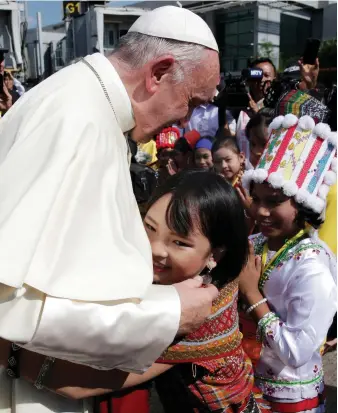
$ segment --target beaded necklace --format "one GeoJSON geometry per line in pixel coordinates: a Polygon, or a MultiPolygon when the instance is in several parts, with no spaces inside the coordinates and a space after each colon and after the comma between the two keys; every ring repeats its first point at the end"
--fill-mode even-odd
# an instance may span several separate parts
{"type": "Polygon", "coordinates": [[[276,268],[281,261],[285,258],[291,249],[299,243],[300,239],[307,235],[307,230],[303,229],[297,233],[294,237],[286,241],[284,245],[279,250],[275,255],[270,262],[267,262],[268,250],[268,245],[267,241],[264,243],[262,255],[262,270],[258,286],[262,292],[264,286],[266,282],[269,278],[270,274],[274,268],[276,268]]]}

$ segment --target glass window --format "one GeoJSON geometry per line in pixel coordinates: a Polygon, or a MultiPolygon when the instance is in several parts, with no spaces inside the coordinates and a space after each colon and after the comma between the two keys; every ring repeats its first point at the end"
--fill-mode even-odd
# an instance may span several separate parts
{"type": "Polygon", "coordinates": [[[226,35],[233,34],[237,34],[238,32],[238,22],[230,22],[232,23],[227,23],[225,26],[225,31],[226,35]]]}
{"type": "Polygon", "coordinates": [[[240,47],[238,50],[238,54],[240,57],[244,57],[248,58],[252,57],[253,53],[253,46],[249,46],[245,47],[240,47]]]}
{"type": "Polygon", "coordinates": [[[240,70],[244,69],[248,67],[248,59],[246,59],[240,58],[238,64],[239,62],[238,70],[240,70]]]}
{"type": "Polygon", "coordinates": [[[254,10],[242,10],[240,11],[223,13],[216,20],[216,31],[219,38],[222,70],[229,71],[237,71],[247,67],[247,60],[253,56],[254,30],[254,10]]]}
{"type": "Polygon", "coordinates": [[[238,29],[238,33],[247,33],[253,31],[254,27],[253,20],[251,19],[247,19],[245,20],[239,21],[238,29]]]}
{"type": "Polygon", "coordinates": [[[236,35],[234,36],[226,36],[225,41],[225,47],[230,46],[237,46],[238,42],[238,36],[236,35]]]}
{"type": "Polygon", "coordinates": [[[111,23],[107,24],[105,24],[104,31],[104,48],[113,48],[115,45],[116,40],[115,36],[116,28],[115,24],[111,23]]]}
{"type": "Polygon", "coordinates": [[[252,44],[254,39],[253,38],[253,33],[247,33],[245,34],[241,34],[238,36],[239,40],[238,42],[240,46],[243,45],[248,46],[252,44]]]}
{"type": "Polygon", "coordinates": [[[234,57],[237,56],[238,52],[238,50],[237,46],[227,45],[225,45],[225,54],[228,58],[228,56],[234,57]]]}

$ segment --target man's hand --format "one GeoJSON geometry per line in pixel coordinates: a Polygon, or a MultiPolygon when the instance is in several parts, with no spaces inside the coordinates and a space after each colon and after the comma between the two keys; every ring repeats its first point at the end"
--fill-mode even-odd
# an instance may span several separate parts
{"type": "Polygon", "coordinates": [[[192,332],[202,325],[205,320],[211,313],[212,302],[218,297],[218,291],[216,287],[212,285],[202,286],[202,277],[199,276],[194,279],[190,279],[174,285],[179,294],[181,305],[181,314],[180,325],[178,335],[182,336],[192,332]]]}
{"type": "Polygon", "coordinates": [[[251,93],[248,93],[249,101],[249,105],[248,109],[249,109],[254,113],[258,113],[259,109],[257,103],[255,102],[250,94],[251,93]]]}
{"type": "Polygon", "coordinates": [[[301,78],[301,82],[300,86],[304,86],[299,88],[303,89],[307,89],[309,90],[315,88],[317,84],[317,81],[319,73],[319,59],[317,58],[315,63],[314,65],[308,64],[303,64],[303,59],[301,58],[298,62],[300,68],[301,78]]]}

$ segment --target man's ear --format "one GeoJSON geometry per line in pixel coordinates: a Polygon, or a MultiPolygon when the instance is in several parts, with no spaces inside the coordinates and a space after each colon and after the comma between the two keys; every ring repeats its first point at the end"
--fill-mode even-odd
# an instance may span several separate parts
{"type": "Polygon", "coordinates": [[[147,71],[146,80],[146,87],[149,93],[155,93],[160,83],[165,77],[171,73],[174,65],[175,61],[174,57],[170,55],[165,55],[151,62],[147,71]]]}

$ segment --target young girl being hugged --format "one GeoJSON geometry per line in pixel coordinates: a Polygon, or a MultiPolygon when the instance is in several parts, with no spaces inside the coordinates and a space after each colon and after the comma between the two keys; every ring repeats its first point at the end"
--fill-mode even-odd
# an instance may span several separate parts
{"type": "MultiPolygon", "coordinates": [[[[215,173],[207,171],[187,170],[170,177],[156,192],[149,206],[144,223],[152,247],[154,283],[169,285],[203,274],[205,284],[212,282],[217,284],[220,290],[219,296],[213,303],[212,314],[202,326],[194,333],[176,340],[153,366],[142,375],[121,372],[118,380],[116,372],[100,371],[58,360],[54,364],[43,385],[67,397],[80,398],[98,395],[140,384],[165,373],[158,383],[158,389],[166,411],[171,413],[214,412],[259,413],[269,409],[262,400],[253,394],[253,373],[251,361],[242,349],[237,307],[238,289],[238,276],[247,261],[248,246],[244,212],[239,198],[231,185],[215,173]],[[68,387],[70,382],[77,387],[68,387]]],[[[34,380],[44,360],[43,356],[22,350],[20,364],[21,376],[34,380]]],[[[135,409],[130,411],[139,411],[139,404],[135,401],[135,409]]],[[[100,405],[103,413],[106,405],[100,405]]]]}
{"type": "Polygon", "coordinates": [[[257,323],[256,337],[262,346],[258,363],[255,369],[256,383],[270,402],[274,412],[324,412],[324,383],[320,350],[336,310],[336,263],[334,257],[326,245],[320,241],[315,230],[321,222],[320,215],[325,209],[325,200],[330,187],[336,180],[336,133],[331,132],[329,126],[324,124],[316,125],[311,117],[305,116],[299,119],[291,114],[274,119],[269,128],[270,136],[268,144],[255,170],[247,171],[243,179],[251,187],[252,209],[262,233],[251,238],[256,258],[252,255],[245,271],[241,274],[240,289],[247,302],[247,312],[257,323]]]}

